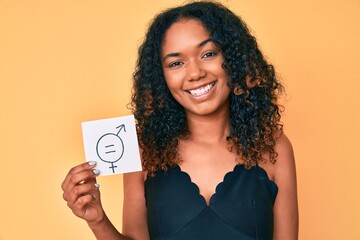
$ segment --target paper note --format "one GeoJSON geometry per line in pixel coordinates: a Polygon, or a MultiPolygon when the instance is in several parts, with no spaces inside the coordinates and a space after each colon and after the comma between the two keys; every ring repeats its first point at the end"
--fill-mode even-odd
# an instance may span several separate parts
{"type": "Polygon", "coordinates": [[[82,123],[82,130],[86,161],[96,161],[97,163],[96,169],[100,170],[100,176],[139,171],[142,170],[135,124],[134,117],[133,115],[85,122],[82,123]]]}

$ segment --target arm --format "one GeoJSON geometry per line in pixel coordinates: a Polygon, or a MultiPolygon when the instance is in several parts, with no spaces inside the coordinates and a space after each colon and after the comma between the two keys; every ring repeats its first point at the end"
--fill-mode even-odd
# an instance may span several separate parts
{"type": "Polygon", "coordinates": [[[123,219],[123,233],[127,236],[131,237],[131,239],[142,240],[147,240],[150,238],[148,233],[147,222],[147,216],[145,200],[144,185],[144,181],[146,176],[146,172],[136,172],[124,174],[124,196],[123,219]]]}
{"type": "Polygon", "coordinates": [[[98,222],[92,223],[87,222],[89,226],[93,232],[97,240],[131,240],[131,238],[126,237],[119,232],[110,221],[104,213],[104,216],[102,220],[98,222]]]}
{"type": "Polygon", "coordinates": [[[278,187],[278,194],[275,201],[274,210],[274,240],[281,240],[285,239],[290,240],[298,240],[298,211],[297,192],[296,173],[294,155],[291,143],[287,137],[283,134],[278,140],[276,146],[276,150],[278,154],[277,162],[274,165],[274,180],[278,187]]]}

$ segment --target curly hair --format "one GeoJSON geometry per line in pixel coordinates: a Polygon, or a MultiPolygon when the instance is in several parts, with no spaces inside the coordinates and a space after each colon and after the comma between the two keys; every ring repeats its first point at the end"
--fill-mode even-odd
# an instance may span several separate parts
{"type": "Polygon", "coordinates": [[[237,15],[219,3],[202,1],[188,4],[167,10],[156,16],[150,25],[145,39],[138,52],[139,57],[133,77],[132,110],[137,121],[137,126],[140,147],[142,151],[143,168],[151,174],[160,169],[164,170],[181,162],[181,157],[177,151],[179,140],[188,138],[190,135],[183,107],[173,98],[166,84],[161,63],[161,47],[166,32],[172,24],[182,19],[194,19],[200,21],[209,33],[213,41],[222,51],[224,59],[223,67],[228,77],[227,82],[231,90],[230,99],[230,133],[227,139],[230,151],[235,151],[238,157],[237,161],[250,168],[260,162],[266,161],[265,155],[266,153],[271,163],[275,163],[277,156],[275,149],[276,139],[282,131],[280,106],[277,102],[283,88],[279,81],[277,80],[273,66],[267,62],[259,49],[255,38],[251,35],[247,26],[237,15]]]}

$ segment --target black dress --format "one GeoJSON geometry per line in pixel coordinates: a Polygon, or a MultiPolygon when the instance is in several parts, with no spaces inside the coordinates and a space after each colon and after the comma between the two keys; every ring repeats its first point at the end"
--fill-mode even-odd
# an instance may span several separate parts
{"type": "Polygon", "coordinates": [[[211,197],[209,205],[207,205],[204,197],[199,194],[199,188],[191,180],[188,174],[182,171],[179,166],[173,168],[169,168],[167,172],[161,171],[157,171],[155,177],[148,176],[145,182],[145,195],[146,199],[148,228],[151,240],[235,240],[272,239],[273,233],[273,206],[278,190],[276,184],[269,179],[265,170],[258,166],[256,166],[248,170],[241,165],[236,165],[234,170],[226,174],[223,181],[216,188],[215,194],[211,197]]]}

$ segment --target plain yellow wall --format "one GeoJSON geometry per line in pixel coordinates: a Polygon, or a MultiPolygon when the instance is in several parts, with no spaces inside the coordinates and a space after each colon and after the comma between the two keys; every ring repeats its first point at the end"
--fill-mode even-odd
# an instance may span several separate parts
{"type": "MultiPolygon", "coordinates": [[[[179,4],[184,0],[162,1],[137,0],[125,2],[118,0],[29,0],[0,0],[0,170],[0,240],[27,239],[93,239],[91,232],[83,221],[74,217],[62,199],[61,183],[69,168],[84,161],[80,123],[84,121],[118,116],[130,113],[125,106],[129,101],[131,85],[131,76],[136,58],[136,51],[142,39],[148,22],[159,10],[179,4]]],[[[253,31],[264,53],[275,66],[287,88],[284,119],[285,131],[294,144],[297,163],[300,216],[300,239],[360,240],[360,181],[358,176],[360,165],[357,151],[360,147],[360,107],[360,66],[360,0],[304,1],[229,0],[222,2],[243,17],[253,31]]],[[[115,225],[121,228],[122,194],[122,175],[100,178],[104,206],[115,225]]]]}

